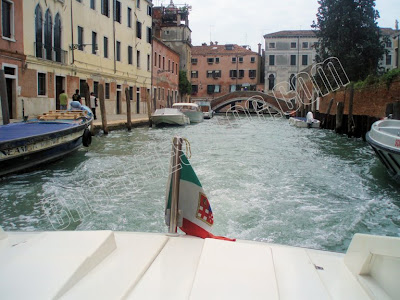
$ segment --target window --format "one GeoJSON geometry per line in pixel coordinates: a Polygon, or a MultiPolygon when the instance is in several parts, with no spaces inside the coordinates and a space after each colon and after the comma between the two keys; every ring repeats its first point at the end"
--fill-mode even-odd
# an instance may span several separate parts
{"type": "Polygon", "coordinates": [[[271,73],[268,77],[268,90],[272,90],[274,88],[275,84],[275,76],[272,74],[271,73]]]}
{"type": "Polygon", "coordinates": [[[159,55],[159,68],[161,68],[161,55],[159,55]]]}
{"type": "Polygon", "coordinates": [[[121,44],[118,40],[116,43],[116,59],[117,61],[121,61],[121,44]]]}
{"type": "Polygon", "coordinates": [[[101,13],[104,15],[108,17],[110,16],[109,11],[110,7],[109,2],[111,0],[101,0],[101,13]]]}
{"type": "Polygon", "coordinates": [[[392,58],[391,60],[392,56],[388,54],[386,56],[386,65],[391,65],[392,63],[392,58]]]}
{"type": "Polygon", "coordinates": [[[239,57],[239,59],[238,57],[239,63],[243,63],[243,57],[239,57]]]}
{"type": "Polygon", "coordinates": [[[141,51],[137,50],[137,67],[140,68],[140,52],[141,51]]]}
{"type": "Polygon", "coordinates": [[[93,91],[96,97],[98,97],[98,90],[99,82],[95,81],[93,83],[93,91]]]}
{"type": "Polygon", "coordinates": [[[308,49],[309,47],[309,43],[307,42],[302,42],[302,48],[304,49],[308,49]]]}
{"type": "Polygon", "coordinates": [[[7,0],[2,0],[2,37],[10,39],[14,39],[14,9],[13,2],[11,2],[7,0]]]}
{"type": "Polygon", "coordinates": [[[269,55],[269,64],[270,66],[274,66],[275,64],[275,55],[269,55]]]}
{"type": "Polygon", "coordinates": [[[249,70],[249,77],[252,78],[256,78],[256,70],[249,70]]]}
{"type": "Polygon", "coordinates": [[[84,46],[82,45],[84,44],[83,39],[83,28],[79,26],[78,27],[78,49],[82,51],[83,51],[84,46]]]}
{"type": "Polygon", "coordinates": [[[52,21],[52,17],[51,13],[49,9],[48,8],[45,14],[44,33],[44,42],[45,54],[45,58],[49,60],[52,60],[52,46],[53,30],[52,32],[53,26],[52,21]]]}
{"type": "Polygon", "coordinates": [[[110,99],[110,83],[105,83],[105,99],[110,99]]]}
{"type": "Polygon", "coordinates": [[[251,57],[250,60],[251,63],[255,63],[255,57],[251,57]]]}
{"type": "Polygon", "coordinates": [[[302,55],[302,65],[304,66],[308,65],[308,55],[302,55]]]}
{"type": "Polygon", "coordinates": [[[239,70],[239,78],[243,78],[244,76],[244,70],[239,70]]]}
{"type": "Polygon", "coordinates": [[[140,38],[141,40],[142,23],[138,21],[136,23],[136,34],[137,38],[140,38]]]}
{"type": "Polygon", "coordinates": [[[115,0],[114,16],[114,20],[117,22],[121,23],[121,2],[117,0],[115,0]]]}
{"type": "Polygon", "coordinates": [[[171,62],[169,58],[168,60],[168,71],[172,70],[171,69],[171,62]]]}
{"type": "Polygon", "coordinates": [[[106,37],[105,36],[103,40],[104,46],[104,50],[103,48],[104,54],[104,58],[108,58],[108,38],[106,37]]]}
{"type": "Polygon", "coordinates": [[[291,66],[295,66],[296,64],[296,55],[290,55],[290,64],[291,66]]]}
{"type": "Polygon", "coordinates": [[[296,49],[297,47],[297,43],[295,42],[291,42],[290,47],[292,49],[296,49]]]}
{"type": "Polygon", "coordinates": [[[270,42],[268,46],[268,48],[273,49],[277,48],[276,47],[276,46],[275,42],[270,42]]]}
{"type": "Polygon", "coordinates": [[[198,78],[198,71],[191,71],[191,78],[198,78]]]}
{"type": "Polygon", "coordinates": [[[133,63],[133,48],[130,46],[128,46],[128,64],[132,65],[133,63]]]}
{"type": "Polygon", "coordinates": [[[173,60],[172,62],[172,75],[174,72],[174,68],[175,64],[173,60]]]}
{"type": "Polygon", "coordinates": [[[220,78],[221,76],[221,71],[219,70],[208,70],[207,72],[207,76],[205,77],[210,78],[220,78]]]}
{"type": "Polygon", "coordinates": [[[385,44],[386,44],[386,48],[392,48],[392,41],[391,40],[387,40],[385,44]]]}
{"type": "Polygon", "coordinates": [[[295,90],[296,86],[296,79],[294,74],[291,74],[289,80],[290,90],[295,90]]]}
{"type": "Polygon", "coordinates": [[[151,44],[152,38],[152,28],[148,27],[147,26],[146,33],[146,37],[147,43],[151,44]]]}
{"type": "Polygon", "coordinates": [[[133,100],[133,87],[129,87],[129,100],[133,100]]]}
{"type": "Polygon", "coordinates": [[[229,75],[231,78],[236,78],[237,76],[237,70],[230,70],[229,75]]]}
{"type": "Polygon", "coordinates": [[[86,81],[84,79],[80,79],[79,89],[80,95],[81,97],[85,97],[85,93],[84,93],[86,81]]]}
{"type": "Polygon", "coordinates": [[[159,86],[158,91],[158,100],[161,100],[161,89],[159,86]]]}
{"type": "Polygon", "coordinates": [[[214,58],[207,58],[207,63],[209,64],[213,64],[214,62],[214,58]]]}
{"type": "Polygon", "coordinates": [[[220,58],[216,57],[218,58],[215,58],[215,62],[217,65],[220,61],[220,58]]]}
{"type": "Polygon", "coordinates": [[[155,51],[154,56],[154,65],[156,68],[157,64],[157,54],[155,51]]]}
{"type": "Polygon", "coordinates": [[[221,70],[215,70],[214,72],[214,76],[212,77],[217,78],[221,78],[221,70]]]}
{"type": "Polygon", "coordinates": [[[197,64],[198,60],[197,58],[192,58],[191,61],[192,64],[195,65],[197,64]]]}
{"type": "Polygon", "coordinates": [[[148,53],[147,58],[147,71],[150,71],[150,63],[151,65],[150,60],[150,56],[148,53]]]}
{"type": "Polygon", "coordinates": [[[96,54],[97,46],[97,34],[96,32],[92,32],[92,54],[96,54]]]}
{"type": "Polygon", "coordinates": [[[46,74],[44,73],[39,73],[38,71],[37,76],[38,80],[37,85],[37,90],[38,96],[45,96],[46,94],[46,74]]]}
{"type": "Polygon", "coordinates": [[[43,25],[42,18],[42,10],[40,6],[38,5],[37,4],[35,11],[35,35],[36,45],[35,43],[36,49],[36,57],[42,58],[43,56],[42,45],[43,47],[43,32],[42,23],[43,25]]]}
{"type": "Polygon", "coordinates": [[[163,57],[162,65],[162,69],[165,70],[165,57],[163,57]]]}
{"type": "Polygon", "coordinates": [[[127,9],[127,26],[131,28],[132,26],[132,10],[129,6],[127,9]]]}
{"type": "Polygon", "coordinates": [[[62,33],[61,28],[61,21],[59,13],[55,16],[54,35],[54,42],[55,60],[58,62],[62,62],[61,42],[62,33]]]}
{"type": "Polygon", "coordinates": [[[210,94],[216,93],[220,93],[220,85],[207,85],[207,93],[210,94]]]}
{"type": "Polygon", "coordinates": [[[232,57],[231,59],[232,63],[236,63],[236,57],[232,57]]]}
{"type": "Polygon", "coordinates": [[[90,0],[90,8],[94,10],[95,10],[95,2],[97,1],[93,0],[90,0]]]}
{"type": "Polygon", "coordinates": [[[192,95],[196,95],[198,92],[198,85],[192,85],[192,95]]]}
{"type": "Polygon", "coordinates": [[[152,16],[152,7],[148,5],[147,8],[147,15],[152,16]]]}
{"type": "Polygon", "coordinates": [[[137,8],[140,8],[140,0],[136,0],[137,6],[137,8]]]}

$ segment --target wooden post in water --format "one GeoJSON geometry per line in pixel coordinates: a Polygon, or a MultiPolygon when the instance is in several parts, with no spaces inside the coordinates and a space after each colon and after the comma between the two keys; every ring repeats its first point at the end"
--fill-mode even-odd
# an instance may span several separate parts
{"type": "Polygon", "coordinates": [[[83,85],[83,93],[85,96],[85,105],[90,108],[90,93],[89,86],[87,82],[86,81],[83,85]]]}
{"type": "Polygon", "coordinates": [[[104,86],[103,84],[99,84],[98,89],[99,98],[101,115],[102,122],[102,126],[104,134],[108,134],[107,120],[106,115],[105,99],[104,90],[104,86]]]}
{"type": "Polygon", "coordinates": [[[337,133],[341,133],[342,129],[343,120],[344,104],[343,102],[339,102],[337,103],[336,114],[336,121],[335,132],[337,133]]]}
{"type": "Polygon", "coordinates": [[[178,137],[174,137],[172,151],[173,151],[172,172],[171,177],[172,175],[172,188],[171,195],[170,216],[169,229],[168,234],[177,234],[178,218],[179,197],[180,175],[180,158],[182,146],[182,138],[178,137]]]}
{"type": "Polygon", "coordinates": [[[398,120],[400,120],[400,101],[395,101],[393,104],[393,117],[391,118],[398,120]]]}
{"type": "Polygon", "coordinates": [[[149,127],[152,127],[151,113],[152,113],[151,105],[150,100],[151,102],[150,96],[148,91],[146,91],[146,97],[147,107],[148,115],[149,123],[149,127]]]}
{"type": "Polygon", "coordinates": [[[0,70],[0,93],[1,103],[2,113],[3,125],[9,124],[10,122],[9,110],[8,103],[7,93],[5,76],[4,75],[4,71],[2,70],[0,70]]]}
{"type": "Polygon", "coordinates": [[[353,106],[354,90],[354,86],[352,82],[350,85],[349,103],[348,122],[348,137],[352,136],[354,132],[354,126],[355,126],[353,118],[353,106]]]}
{"type": "Polygon", "coordinates": [[[333,100],[335,99],[332,98],[329,103],[326,113],[323,120],[322,121],[321,128],[326,128],[327,120],[330,113],[331,108],[333,104],[333,100]]]}
{"type": "Polygon", "coordinates": [[[388,117],[390,116],[388,115],[392,115],[393,117],[393,103],[388,103],[386,107],[385,116],[388,117]]]}
{"type": "Polygon", "coordinates": [[[128,131],[131,131],[132,126],[131,117],[131,102],[128,88],[125,88],[126,107],[127,109],[127,127],[128,131]]]}

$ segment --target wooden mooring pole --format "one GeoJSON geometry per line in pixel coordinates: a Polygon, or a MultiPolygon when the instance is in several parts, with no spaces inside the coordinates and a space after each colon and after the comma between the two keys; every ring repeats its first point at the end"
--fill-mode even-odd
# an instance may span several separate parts
{"type": "Polygon", "coordinates": [[[98,89],[99,97],[100,107],[102,122],[102,126],[104,134],[108,134],[107,120],[106,115],[105,99],[104,90],[104,86],[103,84],[99,84],[98,89]]]}
{"type": "Polygon", "coordinates": [[[348,134],[347,132],[348,137],[353,136],[355,128],[355,124],[353,118],[353,106],[354,90],[354,86],[352,82],[350,85],[349,103],[348,122],[348,134]]]}
{"type": "Polygon", "coordinates": [[[332,98],[329,103],[326,113],[323,120],[322,121],[321,128],[326,128],[328,116],[329,116],[333,103],[333,100],[335,99],[332,98]]]}
{"type": "Polygon", "coordinates": [[[3,124],[5,125],[10,123],[9,109],[8,104],[7,92],[6,87],[6,82],[3,70],[0,70],[0,94],[1,102],[2,114],[3,124]]]}
{"type": "Polygon", "coordinates": [[[343,102],[339,102],[337,103],[336,112],[336,121],[335,132],[338,133],[342,133],[343,117],[344,108],[344,104],[343,102]]]}
{"type": "Polygon", "coordinates": [[[126,107],[127,109],[127,127],[128,131],[131,131],[132,126],[131,115],[131,103],[130,96],[128,88],[125,88],[126,107]]]}
{"type": "Polygon", "coordinates": [[[400,120],[400,101],[395,101],[393,104],[393,114],[392,118],[398,120],[400,120]]]}

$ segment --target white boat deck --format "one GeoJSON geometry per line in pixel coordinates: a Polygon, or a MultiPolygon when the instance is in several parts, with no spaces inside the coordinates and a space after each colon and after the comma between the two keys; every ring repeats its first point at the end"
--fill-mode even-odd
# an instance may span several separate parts
{"type": "Polygon", "coordinates": [[[337,253],[247,241],[231,242],[185,236],[173,237],[162,234],[101,231],[82,232],[4,233],[0,228],[0,299],[190,299],[394,299],[400,295],[398,280],[400,276],[400,239],[396,238],[356,235],[346,255],[337,253]]]}

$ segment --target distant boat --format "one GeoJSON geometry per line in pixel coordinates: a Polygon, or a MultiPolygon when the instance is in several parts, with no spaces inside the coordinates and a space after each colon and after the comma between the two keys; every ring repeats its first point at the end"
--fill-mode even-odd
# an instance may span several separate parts
{"type": "Polygon", "coordinates": [[[197,104],[193,103],[176,103],[171,107],[178,109],[183,113],[190,119],[190,123],[198,123],[203,122],[204,117],[202,112],[197,104]]]}
{"type": "Polygon", "coordinates": [[[183,126],[191,123],[188,117],[183,113],[179,110],[175,108],[163,108],[161,109],[157,109],[151,116],[152,121],[156,126],[163,125],[178,125],[183,126]]]}
{"type": "Polygon", "coordinates": [[[396,180],[400,182],[400,120],[385,119],[376,122],[371,126],[371,130],[366,134],[366,139],[373,149],[380,160],[387,169],[390,174],[394,176],[396,180]]]}
{"type": "Polygon", "coordinates": [[[88,128],[93,118],[91,112],[80,110],[78,111],[58,111],[46,113],[34,119],[23,122],[13,123],[0,126],[0,176],[27,170],[35,166],[61,158],[66,155],[79,148],[82,143],[85,146],[89,146],[91,142],[91,134],[88,128]]]}
{"type": "MultiPolygon", "coordinates": [[[[306,118],[298,117],[290,117],[289,120],[289,124],[293,125],[300,128],[306,128],[308,127],[308,123],[306,122],[306,118]]],[[[313,119],[313,121],[311,124],[311,128],[319,128],[320,126],[320,121],[316,119],[313,119]]]]}
{"type": "Polygon", "coordinates": [[[195,103],[198,104],[198,105],[203,114],[204,119],[211,119],[214,115],[214,111],[212,110],[210,102],[206,101],[200,101],[195,103]]]}

